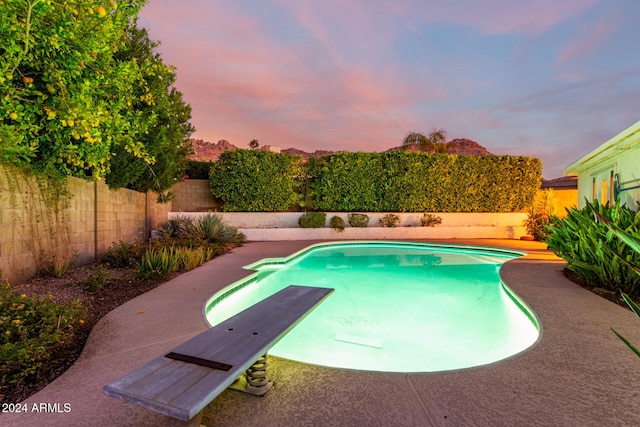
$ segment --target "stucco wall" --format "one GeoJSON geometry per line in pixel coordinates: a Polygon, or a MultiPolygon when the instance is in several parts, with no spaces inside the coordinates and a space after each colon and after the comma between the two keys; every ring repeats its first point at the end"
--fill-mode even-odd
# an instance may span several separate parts
{"type": "Polygon", "coordinates": [[[585,200],[598,200],[602,203],[613,202],[613,177],[618,174],[620,191],[618,198],[620,202],[634,209],[638,208],[637,204],[640,200],[640,120],[631,126],[568,166],[564,173],[578,176],[578,205],[581,209],[586,204],[585,200]]]}
{"type": "MultiPolygon", "coordinates": [[[[396,227],[380,227],[377,220],[387,213],[366,213],[370,219],[368,227],[362,228],[346,226],[344,232],[339,233],[328,226],[331,217],[336,216],[342,217],[347,222],[347,212],[327,212],[325,228],[312,229],[299,227],[298,220],[303,212],[265,213],[226,212],[219,213],[228,224],[238,228],[251,241],[304,240],[330,239],[334,240],[347,239],[407,239],[430,238],[504,238],[517,239],[526,234],[526,230],[522,225],[527,216],[527,213],[437,213],[433,214],[442,218],[442,223],[433,227],[422,227],[420,220],[422,213],[396,213],[400,219],[400,224],[396,227]]],[[[198,217],[207,213],[170,212],[169,217],[198,217]]]]}

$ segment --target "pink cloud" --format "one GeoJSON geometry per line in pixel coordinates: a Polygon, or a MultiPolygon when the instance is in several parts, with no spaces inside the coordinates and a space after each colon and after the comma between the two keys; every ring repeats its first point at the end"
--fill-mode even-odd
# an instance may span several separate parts
{"type": "Polygon", "coordinates": [[[592,56],[600,47],[608,36],[616,27],[609,22],[598,22],[588,34],[579,34],[567,45],[562,50],[557,56],[555,66],[562,67],[571,61],[583,59],[592,56]]]}

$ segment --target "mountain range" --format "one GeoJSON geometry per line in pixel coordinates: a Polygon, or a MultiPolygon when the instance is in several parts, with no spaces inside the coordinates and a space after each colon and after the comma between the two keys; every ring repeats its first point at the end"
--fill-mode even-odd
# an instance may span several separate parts
{"type": "MultiPolygon", "coordinates": [[[[224,151],[240,148],[225,140],[221,140],[216,143],[195,139],[191,140],[194,152],[188,157],[193,160],[206,161],[216,161],[224,151]]],[[[447,142],[447,150],[449,154],[470,155],[492,155],[487,149],[476,142],[465,138],[459,138],[447,142]]],[[[295,148],[286,148],[279,151],[291,155],[301,156],[305,161],[313,157],[320,157],[334,153],[333,151],[317,150],[313,152],[308,152],[295,148]]],[[[404,149],[411,151],[419,151],[419,147],[415,146],[404,147],[398,146],[385,151],[396,151],[404,149]]],[[[264,145],[258,149],[265,150],[278,151],[276,148],[268,145],[264,145]]]]}

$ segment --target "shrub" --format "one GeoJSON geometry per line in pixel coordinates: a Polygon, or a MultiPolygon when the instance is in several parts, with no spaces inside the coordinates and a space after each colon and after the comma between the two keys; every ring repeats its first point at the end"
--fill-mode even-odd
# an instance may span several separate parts
{"type": "Polygon", "coordinates": [[[59,256],[56,254],[45,254],[41,251],[40,256],[39,274],[46,277],[50,277],[61,278],[69,270],[75,258],[75,255],[71,257],[59,256]]]}
{"type": "Polygon", "coordinates": [[[181,260],[181,254],[179,250],[173,247],[150,247],[144,254],[140,262],[136,264],[137,272],[140,278],[147,280],[156,279],[164,279],[171,273],[177,271],[180,266],[181,260]]]}
{"type": "Polygon", "coordinates": [[[552,232],[546,227],[549,226],[556,216],[557,203],[554,191],[551,189],[546,189],[542,192],[537,194],[532,205],[529,209],[528,216],[523,224],[526,228],[528,233],[536,240],[541,241],[546,241],[552,232]]]}
{"type": "Polygon", "coordinates": [[[324,227],[326,220],[326,213],[322,212],[307,212],[300,216],[298,222],[301,228],[319,228],[324,227]]]}
{"type": "Polygon", "coordinates": [[[169,220],[163,224],[159,232],[165,246],[182,246],[195,247],[211,245],[226,245],[230,244],[241,245],[246,237],[235,228],[226,224],[220,215],[209,214],[194,219],[189,217],[177,217],[169,220]]]}
{"type": "MultiPolygon", "coordinates": [[[[194,220],[187,229],[194,237],[208,243],[223,245],[235,242],[239,234],[237,229],[226,224],[220,215],[208,214],[194,220]]],[[[243,241],[244,236],[242,236],[243,241]]]]}
{"type": "Polygon", "coordinates": [[[421,219],[420,219],[422,226],[429,227],[433,227],[436,225],[441,224],[442,220],[443,219],[439,216],[429,213],[424,213],[421,219]]]}
{"type": "Polygon", "coordinates": [[[382,227],[395,227],[400,224],[400,219],[397,215],[390,213],[383,216],[379,219],[378,224],[382,227]]]}
{"type": "Polygon", "coordinates": [[[635,252],[609,230],[603,221],[595,221],[593,210],[616,227],[636,239],[640,238],[640,211],[636,212],[617,202],[611,208],[595,202],[591,203],[587,202],[587,206],[580,210],[575,208],[567,211],[567,217],[561,220],[556,219],[548,228],[552,235],[546,240],[550,250],[567,262],[567,269],[574,271],[584,279],[589,285],[601,287],[616,292],[621,291],[633,296],[640,292],[640,275],[636,274],[629,263],[640,264],[640,253],[635,252]]]}
{"type": "MultiPolygon", "coordinates": [[[[621,229],[610,221],[594,208],[593,205],[589,205],[597,219],[605,225],[619,240],[623,242],[632,250],[637,254],[640,255],[640,239],[636,236],[632,235],[621,229]]],[[[622,297],[632,311],[640,318],[640,308],[626,293],[622,292],[622,297]]],[[[625,343],[636,355],[640,357],[640,350],[637,348],[628,340],[614,329],[611,328],[615,335],[625,343]]],[[[618,254],[616,252],[615,256],[620,258],[640,276],[640,264],[627,261],[618,254]]]]}
{"type": "Polygon", "coordinates": [[[84,289],[88,291],[93,293],[98,292],[103,289],[104,285],[108,282],[109,278],[109,273],[100,267],[98,267],[91,276],[88,277],[82,285],[84,289]]]}
{"type": "Polygon", "coordinates": [[[369,216],[365,214],[355,213],[354,214],[350,214],[347,216],[347,220],[349,224],[353,227],[367,227],[369,222],[369,216]]]}
{"type": "Polygon", "coordinates": [[[385,153],[337,153],[317,159],[310,159],[308,163],[308,174],[311,178],[309,191],[312,198],[312,209],[325,211],[404,212],[509,212],[520,210],[530,205],[540,185],[541,173],[541,163],[539,159],[527,157],[503,156],[475,156],[417,153],[396,151],[385,153]]]}
{"type": "Polygon", "coordinates": [[[330,227],[334,229],[338,232],[340,232],[344,231],[345,227],[345,223],[344,219],[338,216],[333,216],[330,220],[330,227]]]}
{"type": "Polygon", "coordinates": [[[8,284],[0,284],[0,384],[14,384],[37,380],[38,369],[55,355],[55,350],[65,342],[70,342],[74,337],[79,327],[84,321],[86,310],[78,300],[67,304],[59,304],[48,299],[40,300],[36,297],[28,297],[24,294],[19,295],[13,292],[8,284]]]}
{"type": "Polygon", "coordinates": [[[244,211],[248,212],[273,211],[286,211],[293,206],[304,207],[304,198],[300,190],[303,186],[306,174],[300,157],[258,150],[247,150],[237,149],[224,152],[211,168],[210,185],[214,197],[223,201],[222,210],[227,211],[244,211]]]}
{"type": "Polygon", "coordinates": [[[189,232],[193,222],[192,218],[188,217],[181,216],[177,216],[168,220],[168,221],[163,224],[159,230],[159,234],[161,238],[166,239],[177,239],[184,238],[189,236],[189,232]]]}
{"type": "Polygon", "coordinates": [[[183,248],[179,248],[180,256],[179,255],[180,261],[179,269],[183,271],[189,271],[203,264],[218,255],[224,252],[224,250],[218,246],[209,246],[211,247],[183,248]]]}
{"type": "Polygon", "coordinates": [[[140,259],[145,249],[145,243],[139,240],[133,243],[121,241],[114,243],[100,259],[100,263],[108,265],[115,268],[126,268],[134,266],[135,262],[140,259]]]}

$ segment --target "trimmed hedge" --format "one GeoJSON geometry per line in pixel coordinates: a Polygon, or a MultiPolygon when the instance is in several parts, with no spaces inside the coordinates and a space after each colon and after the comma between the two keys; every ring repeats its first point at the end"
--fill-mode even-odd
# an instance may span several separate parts
{"type": "Polygon", "coordinates": [[[509,156],[470,156],[399,151],[384,153],[341,152],[318,158],[312,158],[306,165],[306,174],[300,159],[287,155],[255,150],[226,151],[211,170],[211,186],[214,196],[224,202],[223,211],[286,211],[293,205],[302,206],[305,195],[311,200],[311,209],[321,211],[350,212],[514,212],[530,206],[541,182],[541,162],[538,158],[509,156]],[[303,185],[305,176],[309,177],[307,195],[303,185]]]}
{"type": "Polygon", "coordinates": [[[239,149],[224,152],[211,168],[210,179],[211,190],[215,197],[223,201],[222,211],[269,212],[286,211],[292,206],[304,206],[302,190],[305,174],[300,157],[258,150],[245,150],[239,149]]]}
{"type": "Polygon", "coordinates": [[[327,211],[432,212],[510,212],[522,209],[530,205],[539,187],[541,178],[541,163],[539,159],[528,157],[502,156],[469,156],[398,151],[386,153],[338,153],[309,161],[309,173],[312,177],[310,186],[313,197],[312,209],[327,211]]]}

